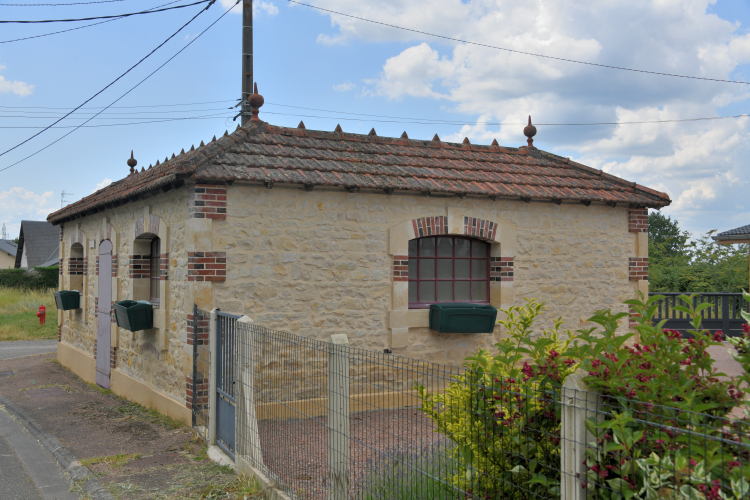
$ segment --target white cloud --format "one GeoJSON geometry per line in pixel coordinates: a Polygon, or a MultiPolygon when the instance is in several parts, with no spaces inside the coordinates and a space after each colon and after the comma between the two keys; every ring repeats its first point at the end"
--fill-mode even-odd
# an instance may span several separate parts
{"type": "Polygon", "coordinates": [[[353,90],[357,86],[351,82],[345,82],[343,83],[334,85],[333,90],[337,92],[347,92],[353,90]]]}
{"type": "Polygon", "coordinates": [[[111,178],[105,178],[105,179],[97,184],[95,188],[92,192],[93,193],[107,186],[113,182],[111,178]]]}
{"type": "MultiPolygon", "coordinates": [[[[391,99],[432,99],[440,105],[445,116],[452,111],[475,117],[477,122],[443,138],[459,142],[467,135],[472,142],[489,142],[495,137],[502,145],[519,146],[526,142],[521,132],[529,114],[536,123],[570,123],[672,120],[728,114],[721,108],[748,102],[750,91],[742,85],[664,77],[595,67],[455,42],[332,14],[322,14],[330,16],[331,30],[318,35],[320,44],[342,44],[352,40],[374,43],[400,42],[402,48],[382,61],[382,69],[367,80],[364,95],[391,99]],[[482,122],[508,124],[503,126],[486,126],[482,122]]],[[[736,79],[735,70],[746,73],[750,57],[750,32],[738,23],[726,21],[709,10],[715,0],[661,0],[657,2],[574,0],[531,0],[522,3],[512,0],[382,0],[378,2],[352,2],[348,0],[309,0],[315,5],[376,21],[508,49],[600,64],[720,79],[736,79]]],[[[715,121],[584,127],[540,127],[534,144],[639,183],[668,192],[675,202],[667,210],[695,231],[705,231],[730,214],[750,213],[750,200],[741,192],[750,182],[750,169],[745,168],[750,152],[750,124],[746,118],[715,121]]]]}
{"type": "Polygon", "coordinates": [[[47,215],[60,208],[55,205],[55,198],[53,192],[49,191],[39,194],[21,187],[14,187],[6,191],[0,191],[0,213],[4,219],[16,223],[21,220],[46,220],[47,215]]]}
{"type": "MultiPolygon", "coordinates": [[[[25,82],[19,81],[6,80],[1,74],[0,77],[0,93],[12,93],[22,97],[29,95],[33,92],[34,86],[25,82]]],[[[6,68],[4,65],[0,65],[0,72],[6,68]]]]}
{"type": "MultiPolygon", "coordinates": [[[[257,15],[264,13],[269,16],[277,15],[279,12],[278,8],[273,2],[259,1],[253,1],[253,15],[257,15]]],[[[235,5],[236,0],[220,0],[221,5],[225,10],[235,5]]],[[[230,12],[237,14],[242,14],[242,2],[240,2],[230,12]]]]}

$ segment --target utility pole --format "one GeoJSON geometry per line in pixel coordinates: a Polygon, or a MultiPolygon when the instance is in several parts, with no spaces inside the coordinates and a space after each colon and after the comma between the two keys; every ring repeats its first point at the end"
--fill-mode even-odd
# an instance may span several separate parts
{"type": "Polygon", "coordinates": [[[242,43],[242,80],[241,125],[245,126],[249,120],[250,111],[249,106],[249,98],[253,91],[253,30],[252,7],[252,0],[243,0],[243,20],[242,43]]]}
{"type": "Polygon", "coordinates": [[[7,237],[6,227],[5,223],[3,223],[2,228],[2,235],[0,236],[0,240],[5,240],[9,239],[7,237]]]}

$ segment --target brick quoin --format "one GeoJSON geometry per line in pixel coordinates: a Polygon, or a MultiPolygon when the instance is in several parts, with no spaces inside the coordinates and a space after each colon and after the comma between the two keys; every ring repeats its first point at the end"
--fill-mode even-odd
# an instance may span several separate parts
{"type": "Polygon", "coordinates": [[[190,193],[189,204],[189,218],[204,218],[222,220],[226,220],[227,200],[227,190],[226,186],[222,186],[198,184],[194,187],[190,193]]]}
{"type": "Polygon", "coordinates": [[[629,231],[637,233],[640,232],[648,232],[648,209],[629,209],[629,231]]]}
{"type": "Polygon", "coordinates": [[[490,281],[514,281],[514,257],[490,257],[490,281]]]}
{"type": "Polygon", "coordinates": [[[224,282],[226,279],[226,252],[188,252],[188,281],[197,281],[224,282]]]}
{"type": "Polygon", "coordinates": [[[629,262],[629,279],[632,281],[644,280],[648,280],[648,258],[636,257],[630,257],[629,262]]]}
{"type": "Polygon", "coordinates": [[[110,366],[112,369],[116,368],[116,361],[117,347],[112,347],[110,350],[110,366]]]}
{"type": "Polygon", "coordinates": [[[408,255],[393,255],[393,269],[392,277],[394,281],[408,281],[408,255]]]}

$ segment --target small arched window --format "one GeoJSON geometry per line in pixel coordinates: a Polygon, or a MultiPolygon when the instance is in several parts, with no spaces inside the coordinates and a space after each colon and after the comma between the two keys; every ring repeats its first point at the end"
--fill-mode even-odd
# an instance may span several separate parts
{"type": "Polygon", "coordinates": [[[426,308],[435,303],[456,302],[489,303],[489,293],[490,251],[489,244],[483,241],[459,236],[439,236],[414,239],[409,242],[408,278],[409,308],[426,308]]]}

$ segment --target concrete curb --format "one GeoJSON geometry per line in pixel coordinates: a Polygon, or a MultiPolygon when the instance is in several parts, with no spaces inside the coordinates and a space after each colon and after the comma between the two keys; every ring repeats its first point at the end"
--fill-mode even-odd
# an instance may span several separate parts
{"type": "Polygon", "coordinates": [[[84,492],[88,494],[95,500],[115,500],[109,492],[90,471],[87,467],[83,466],[69,450],[54,436],[40,428],[38,424],[4,396],[0,395],[0,402],[10,414],[18,420],[34,438],[38,440],[51,454],[63,470],[70,474],[71,481],[80,484],[84,492]]]}

